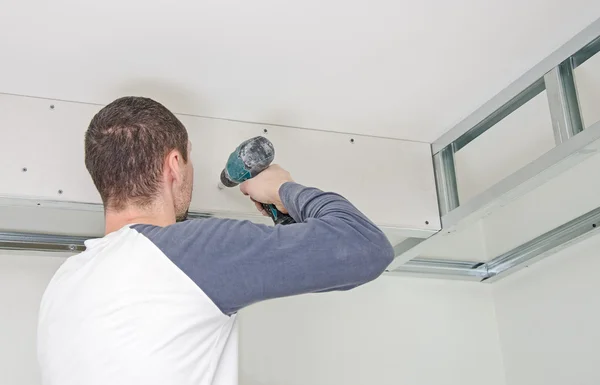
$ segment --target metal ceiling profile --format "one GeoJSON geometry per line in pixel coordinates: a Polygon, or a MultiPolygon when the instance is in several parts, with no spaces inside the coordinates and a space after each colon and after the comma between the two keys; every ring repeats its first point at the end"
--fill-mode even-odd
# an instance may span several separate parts
{"type": "Polygon", "coordinates": [[[530,264],[594,233],[600,224],[600,208],[595,209],[533,239],[487,262],[476,263],[445,260],[426,260],[419,257],[429,241],[441,234],[453,232],[458,228],[481,219],[492,211],[525,194],[574,166],[590,155],[600,151],[600,121],[584,129],[579,104],[573,70],[600,51],[600,19],[593,23],[442,136],[432,144],[433,159],[442,226],[442,231],[426,240],[407,240],[396,246],[398,258],[389,266],[389,273],[416,273],[437,276],[442,276],[491,282],[530,264]],[[454,154],[544,90],[546,90],[556,146],[531,163],[523,167],[465,203],[460,204],[454,162],[454,154]]]}

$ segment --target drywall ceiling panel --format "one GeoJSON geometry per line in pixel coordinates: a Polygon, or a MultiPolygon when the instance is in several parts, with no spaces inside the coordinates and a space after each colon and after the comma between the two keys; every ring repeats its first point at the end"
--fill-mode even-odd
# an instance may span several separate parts
{"type": "Polygon", "coordinates": [[[63,235],[96,237],[104,235],[104,214],[101,207],[78,208],[78,209],[61,207],[55,204],[49,204],[43,201],[35,201],[0,198],[0,232],[16,232],[63,235]]]}
{"type": "MultiPolygon", "coordinates": [[[[218,177],[230,153],[244,140],[257,135],[264,135],[273,141],[276,149],[276,161],[288,169],[299,183],[337,192],[345,196],[386,231],[394,242],[409,236],[429,236],[440,228],[430,148],[428,144],[396,140],[283,127],[271,127],[265,131],[265,126],[252,124],[187,116],[179,116],[187,128],[192,142],[192,158],[194,162],[194,194],[191,206],[192,211],[204,212],[223,217],[248,218],[256,215],[254,205],[235,188],[222,190],[217,189],[218,177]]],[[[36,200],[62,202],[63,208],[73,201],[72,208],[79,210],[99,210],[100,199],[84,165],[83,135],[91,118],[100,106],[27,97],[0,95],[0,125],[3,135],[0,147],[0,195],[34,199],[28,202],[37,207],[36,200]]]]}
{"type": "MultiPolygon", "coordinates": [[[[25,199],[0,198],[0,232],[15,232],[60,235],[79,236],[93,238],[104,236],[104,214],[102,208],[98,205],[76,205],[72,203],[40,201],[25,199]]],[[[392,244],[397,244],[406,239],[405,233],[394,228],[381,227],[382,230],[392,244]]],[[[257,214],[245,214],[235,213],[235,215],[229,215],[241,220],[247,220],[268,225],[272,224],[271,219],[257,214]]]]}
{"type": "Polygon", "coordinates": [[[480,262],[487,259],[487,252],[482,224],[480,220],[468,226],[463,226],[452,232],[447,232],[443,231],[428,239],[421,251],[419,257],[438,259],[443,259],[463,261],[480,262]]]}
{"type": "Polygon", "coordinates": [[[0,28],[2,61],[0,75],[0,92],[102,104],[125,94],[146,95],[160,100],[178,113],[389,137],[430,142],[600,16],[600,3],[596,0],[493,0],[425,1],[349,0],[284,2],[273,0],[184,0],[173,2],[162,0],[113,0],[95,1],[55,0],[0,1],[0,28]]]}

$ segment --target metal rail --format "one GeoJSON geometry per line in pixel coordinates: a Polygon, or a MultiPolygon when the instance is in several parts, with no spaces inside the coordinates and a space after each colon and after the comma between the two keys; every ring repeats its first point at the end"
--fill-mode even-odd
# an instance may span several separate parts
{"type": "MultiPolygon", "coordinates": [[[[443,135],[432,144],[433,159],[442,226],[441,232],[453,232],[482,218],[494,210],[534,189],[572,167],[588,157],[600,151],[600,121],[584,129],[573,70],[600,51],[600,18],[577,35],[473,113],[443,135]],[[473,198],[461,204],[459,200],[454,161],[454,154],[510,114],[544,90],[547,95],[556,147],[473,198]]],[[[544,256],[566,244],[582,238],[580,232],[591,233],[589,220],[596,221],[594,211],[590,219],[584,215],[518,247],[486,264],[487,274],[483,279],[491,281],[544,256]]],[[[407,261],[418,260],[436,235],[419,242],[413,242],[409,239],[396,246],[398,256],[388,269],[395,272],[405,269],[407,261]]]]}
{"type": "Polygon", "coordinates": [[[456,152],[511,113],[545,89],[544,76],[549,72],[566,61],[571,59],[574,68],[582,64],[600,50],[600,19],[598,19],[574,37],[537,65],[527,72],[466,118],[449,130],[432,144],[432,149],[434,154],[453,144],[456,152]]]}
{"type": "MultiPolygon", "coordinates": [[[[86,250],[85,241],[94,237],[70,236],[54,234],[45,234],[10,232],[0,232],[0,249],[51,252],[67,252],[78,253],[86,250]]],[[[421,276],[442,276],[451,277],[458,276],[464,279],[478,280],[479,281],[487,277],[487,272],[475,269],[482,263],[448,261],[423,258],[411,261],[397,271],[391,272],[392,274],[403,273],[409,273],[421,276]]]]}
{"type": "Polygon", "coordinates": [[[394,274],[443,278],[450,278],[492,282],[557,252],[570,245],[598,233],[600,229],[600,207],[587,213],[549,231],[513,249],[494,258],[488,262],[473,262],[418,258],[409,261],[388,272],[394,274]]]}
{"type": "Polygon", "coordinates": [[[37,234],[10,232],[0,232],[0,249],[17,250],[27,250],[51,252],[62,251],[80,252],[86,249],[84,243],[89,237],[72,236],[45,234],[37,234]]]}
{"type": "Polygon", "coordinates": [[[491,282],[527,266],[543,258],[553,254],[574,243],[585,239],[590,236],[597,234],[600,227],[600,207],[589,212],[535,238],[495,258],[486,264],[488,272],[487,280],[491,282]]]}
{"type": "MultiPolygon", "coordinates": [[[[481,262],[459,261],[423,258],[416,258],[392,270],[388,270],[387,274],[439,278],[447,278],[476,281],[483,281],[492,282],[537,260],[552,254],[573,243],[584,239],[600,231],[600,208],[597,208],[525,243],[487,262],[481,262]]],[[[17,250],[27,250],[49,252],[80,252],[85,250],[85,241],[91,237],[40,234],[0,232],[0,249],[17,250]]],[[[415,238],[411,238],[416,243],[422,240],[415,238]]]]}

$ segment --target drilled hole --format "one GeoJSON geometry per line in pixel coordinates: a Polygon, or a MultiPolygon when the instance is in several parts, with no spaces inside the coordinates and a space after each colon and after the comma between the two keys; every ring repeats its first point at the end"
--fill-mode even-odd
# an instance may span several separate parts
{"type": "Polygon", "coordinates": [[[592,227],[595,228],[598,226],[595,224],[593,224],[592,227]]]}
{"type": "Polygon", "coordinates": [[[56,108],[55,107],[54,105],[50,105],[50,109],[52,110],[56,108]]]}
{"type": "Polygon", "coordinates": [[[354,143],[355,141],[352,137],[350,140],[350,143],[354,143]]]}
{"type": "Polygon", "coordinates": [[[58,194],[63,194],[63,190],[58,190],[58,194]]]}
{"type": "Polygon", "coordinates": [[[269,130],[265,129],[263,131],[265,134],[269,132],[267,131],[269,130]]]}
{"type": "Polygon", "coordinates": [[[22,172],[26,172],[29,170],[25,167],[23,167],[22,170],[22,172]]]}
{"type": "Polygon", "coordinates": [[[425,221],[425,224],[428,225],[429,225],[429,221],[425,221]]]}

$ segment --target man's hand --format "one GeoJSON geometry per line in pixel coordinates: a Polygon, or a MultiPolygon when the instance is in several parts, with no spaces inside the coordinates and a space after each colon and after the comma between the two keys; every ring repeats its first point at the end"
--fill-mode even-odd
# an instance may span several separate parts
{"type": "Polygon", "coordinates": [[[263,215],[267,215],[260,203],[272,204],[276,206],[279,211],[286,214],[288,213],[280,199],[279,190],[282,185],[287,182],[293,182],[290,173],[283,169],[279,166],[274,164],[255,177],[244,182],[240,185],[240,189],[243,194],[249,196],[254,201],[257,208],[263,215]]]}

